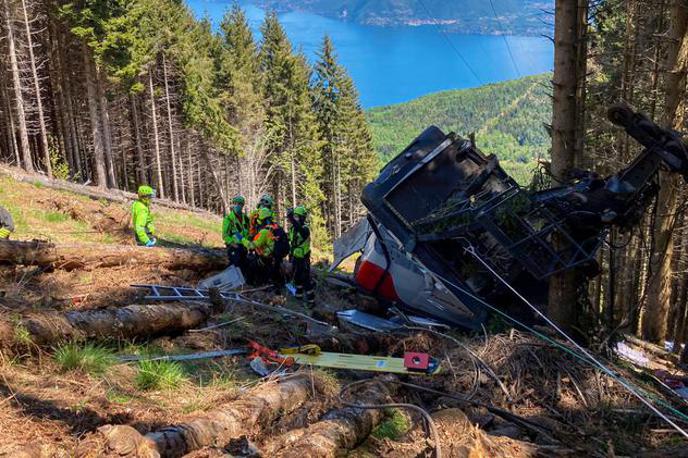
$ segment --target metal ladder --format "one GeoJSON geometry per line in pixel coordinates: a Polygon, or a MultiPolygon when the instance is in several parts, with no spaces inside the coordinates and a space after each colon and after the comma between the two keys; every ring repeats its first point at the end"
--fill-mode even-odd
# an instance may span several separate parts
{"type": "MultiPolygon", "coordinates": [[[[156,285],[133,284],[129,286],[141,289],[148,289],[148,294],[143,299],[157,301],[181,301],[208,300],[210,297],[207,289],[199,289],[187,287],[156,285]]],[[[220,290],[219,295],[224,299],[237,299],[239,293],[231,292],[221,292],[220,290]]]]}

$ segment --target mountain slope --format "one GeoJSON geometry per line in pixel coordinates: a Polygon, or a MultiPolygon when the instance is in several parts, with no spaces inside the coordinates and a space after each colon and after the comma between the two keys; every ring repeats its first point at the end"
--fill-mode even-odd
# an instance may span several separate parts
{"type": "Polygon", "coordinates": [[[376,149],[385,162],[400,152],[421,132],[430,125],[436,125],[446,132],[453,131],[464,136],[475,131],[477,144],[484,152],[496,154],[507,169],[523,182],[528,169],[533,167],[534,158],[548,155],[550,139],[543,125],[551,123],[551,102],[548,96],[551,74],[542,74],[511,81],[488,85],[473,89],[446,91],[425,96],[405,103],[370,109],[367,114],[376,149]]]}
{"type": "Polygon", "coordinates": [[[551,32],[551,26],[542,20],[543,10],[553,11],[553,0],[493,0],[492,4],[484,0],[426,0],[422,1],[414,0],[258,0],[261,6],[278,10],[282,12],[298,10],[311,12],[325,16],[364,24],[384,26],[406,25],[441,24],[450,26],[449,30],[459,33],[504,34],[532,35],[551,32]]]}

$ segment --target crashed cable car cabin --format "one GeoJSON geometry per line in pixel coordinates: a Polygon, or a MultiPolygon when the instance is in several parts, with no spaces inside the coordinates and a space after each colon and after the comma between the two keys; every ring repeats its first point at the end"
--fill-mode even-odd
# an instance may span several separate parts
{"type": "Polygon", "coordinates": [[[355,281],[363,289],[410,314],[430,317],[450,325],[474,329],[487,319],[486,303],[506,310],[522,308],[503,282],[508,283],[534,304],[542,307],[546,303],[548,279],[555,273],[580,268],[590,275],[597,273],[595,255],[611,226],[629,229],[636,225],[659,188],[657,177],[660,169],[688,176],[688,153],[679,133],[662,128],[627,106],[619,105],[609,109],[609,118],[643,146],[642,152],[623,170],[606,178],[584,171],[576,172],[572,184],[533,193],[521,187],[500,166],[495,155],[485,155],[468,140],[451,133],[446,135],[436,127],[428,128],[382,170],[378,178],[364,189],[362,201],[369,211],[367,217],[335,243],[335,261],[362,250],[355,269],[355,281]]]}

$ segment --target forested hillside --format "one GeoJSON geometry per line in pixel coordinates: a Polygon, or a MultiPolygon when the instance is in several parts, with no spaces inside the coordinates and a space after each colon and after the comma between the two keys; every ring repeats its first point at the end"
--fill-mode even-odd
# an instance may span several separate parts
{"type": "Polygon", "coordinates": [[[370,109],[367,113],[376,149],[385,162],[400,152],[421,132],[430,125],[436,125],[446,132],[453,131],[464,137],[475,132],[477,145],[486,153],[494,153],[499,157],[504,167],[523,183],[528,183],[530,172],[535,166],[534,160],[539,157],[546,158],[551,141],[544,125],[551,123],[551,101],[548,95],[551,90],[551,74],[544,74],[472,89],[446,91],[422,97],[406,103],[370,109]]]}
{"type": "Polygon", "coordinates": [[[243,12],[236,4],[229,10],[216,34],[207,21],[197,21],[183,3],[172,0],[78,0],[74,1],[1,0],[0,13],[0,160],[66,180],[134,191],[139,183],[152,183],[159,196],[220,212],[233,194],[244,193],[252,206],[262,192],[274,193],[282,216],[285,208],[302,202],[311,209],[317,237],[324,237],[323,220],[334,234],[362,212],[358,200],[341,197],[359,195],[361,187],[376,171],[377,164],[354,84],[337,62],[332,43],[324,39],[320,61],[311,69],[304,56],[294,51],[274,12],[267,16],[262,26],[262,41],[255,42],[243,12]]]}
{"type": "Polygon", "coordinates": [[[538,35],[544,33],[551,33],[552,25],[547,19],[545,11],[552,11],[554,2],[550,0],[494,0],[490,2],[479,0],[428,0],[421,2],[414,0],[259,0],[260,5],[284,11],[299,10],[313,12],[321,15],[363,24],[382,26],[439,24],[448,26],[448,30],[458,33],[495,34],[538,35]]]}

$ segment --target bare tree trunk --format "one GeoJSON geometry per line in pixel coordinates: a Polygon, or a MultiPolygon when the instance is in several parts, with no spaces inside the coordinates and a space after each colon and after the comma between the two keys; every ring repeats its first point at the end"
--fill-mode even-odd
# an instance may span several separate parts
{"type": "MultiPolygon", "coordinates": [[[[677,194],[678,178],[660,171],[660,190],[657,199],[657,213],[654,226],[654,246],[650,261],[651,273],[648,283],[648,292],[645,312],[642,321],[642,334],[644,338],[653,342],[662,343],[667,333],[667,321],[671,299],[671,269],[673,250],[673,234],[678,206],[677,194]]],[[[677,116],[676,112],[680,102],[685,95],[688,66],[688,8],[684,0],[676,0],[672,8],[669,41],[665,66],[669,73],[665,77],[665,103],[662,121],[664,125],[680,129],[684,119],[682,115],[677,116]]]]}
{"type": "Polygon", "coordinates": [[[101,268],[127,265],[156,266],[165,267],[172,270],[189,269],[207,272],[226,267],[226,261],[223,251],[158,248],[151,250],[135,246],[75,244],[54,244],[42,242],[0,241],[0,261],[18,265],[34,265],[66,270],[82,269],[88,267],[96,267],[101,268]]]}
{"type": "Polygon", "coordinates": [[[98,98],[95,77],[95,66],[90,57],[90,49],[83,43],[83,52],[86,77],[87,93],[93,145],[94,158],[93,158],[96,174],[96,180],[98,187],[104,188],[107,187],[107,177],[105,167],[105,162],[103,141],[103,137],[98,110],[98,98]]]}
{"type": "Polygon", "coordinates": [[[50,158],[50,153],[41,92],[33,47],[32,35],[25,0],[21,0],[25,28],[27,40],[27,46],[29,55],[30,65],[36,100],[36,104],[39,121],[39,137],[45,163],[46,172],[49,177],[52,177],[52,168],[50,158]]]}
{"type": "Polygon", "coordinates": [[[157,123],[157,115],[152,74],[152,67],[149,71],[149,85],[152,117],[153,135],[155,157],[156,161],[157,185],[157,189],[159,192],[159,197],[164,198],[164,188],[162,174],[162,168],[157,123]]]}
{"type": "Polygon", "coordinates": [[[133,126],[133,133],[136,152],[137,160],[137,166],[136,170],[137,174],[137,180],[139,185],[146,182],[146,165],[143,150],[141,143],[141,139],[139,119],[135,95],[131,94],[129,96],[131,108],[131,115],[133,126]]]}
{"type": "Polygon", "coordinates": [[[104,154],[108,180],[109,188],[117,188],[118,185],[114,169],[114,161],[112,149],[112,138],[110,124],[108,102],[104,92],[101,72],[96,69],[96,75],[97,79],[96,84],[97,91],[100,108],[100,114],[103,138],[104,154]]]}
{"type": "Polygon", "coordinates": [[[48,311],[30,314],[21,318],[14,323],[4,317],[0,319],[0,348],[6,348],[18,344],[14,340],[16,327],[20,326],[28,333],[33,344],[41,346],[53,345],[60,342],[89,339],[126,339],[176,333],[202,324],[210,317],[213,307],[202,303],[184,304],[180,303],[162,304],[130,305],[125,307],[64,312],[48,311]]]}
{"type": "Polygon", "coordinates": [[[21,80],[16,52],[9,0],[3,0],[4,13],[8,44],[8,49],[13,82],[14,96],[14,109],[17,120],[19,132],[19,148],[24,169],[30,172],[34,171],[33,161],[31,155],[28,136],[24,103],[22,92],[21,80]]]}
{"type": "Polygon", "coordinates": [[[177,166],[175,149],[174,144],[174,136],[172,122],[172,118],[169,87],[167,72],[167,61],[163,52],[162,61],[164,82],[168,123],[168,127],[170,146],[170,153],[172,160],[172,183],[174,200],[179,202],[179,193],[177,181],[177,166]]]}
{"type": "MultiPolygon", "coordinates": [[[[581,110],[582,102],[579,98],[585,91],[580,87],[585,78],[585,63],[587,55],[587,48],[582,21],[587,20],[587,10],[584,0],[555,0],[555,55],[553,85],[552,152],[551,170],[555,179],[561,182],[565,182],[569,170],[575,167],[577,162],[582,156],[583,141],[580,137],[583,131],[581,110]]],[[[551,276],[549,288],[548,315],[558,324],[567,327],[575,323],[578,314],[577,299],[581,276],[578,272],[571,271],[551,276]]],[[[553,240],[560,247],[564,244],[563,240],[553,240]]]]}

